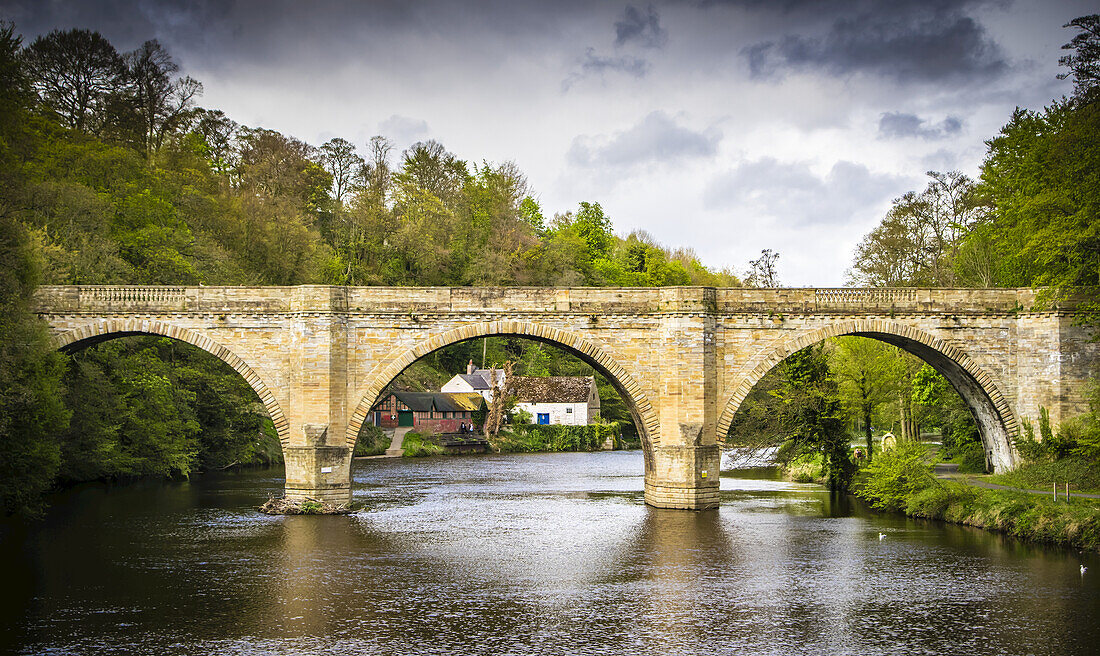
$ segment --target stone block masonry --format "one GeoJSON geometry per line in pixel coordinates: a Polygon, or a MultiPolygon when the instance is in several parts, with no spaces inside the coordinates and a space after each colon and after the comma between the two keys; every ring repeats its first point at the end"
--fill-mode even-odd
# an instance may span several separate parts
{"type": "Polygon", "coordinates": [[[254,389],[276,425],[286,458],[286,496],[338,502],[349,501],[351,450],[364,419],[383,389],[414,360],[451,343],[491,335],[514,335],[551,343],[576,353],[612,381],[629,406],[645,449],[645,499],[657,507],[704,509],[718,504],[719,443],[748,392],[773,367],[793,352],[832,336],[861,335],[892,343],[923,358],[953,382],[977,417],[982,438],[998,472],[1012,468],[1017,460],[1011,442],[1023,421],[1036,421],[1042,406],[1056,423],[1085,412],[1087,384],[1100,363],[1100,345],[1074,319],[1073,303],[1043,307],[1038,291],[1027,289],[774,289],[683,287],[661,288],[359,288],[309,285],[292,287],[59,286],[38,288],[35,311],[48,323],[59,349],[74,350],[123,335],[154,334],[175,338],[211,352],[237,370],[254,389]]]}

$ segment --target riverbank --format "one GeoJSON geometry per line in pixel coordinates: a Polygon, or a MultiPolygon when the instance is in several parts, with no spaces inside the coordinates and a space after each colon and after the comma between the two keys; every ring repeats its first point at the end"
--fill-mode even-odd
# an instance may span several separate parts
{"type": "Polygon", "coordinates": [[[900,512],[912,517],[932,519],[991,530],[1027,541],[1100,551],[1100,501],[1084,498],[1058,499],[1022,491],[980,488],[961,481],[934,478],[922,444],[900,445],[896,450],[878,455],[873,463],[858,473],[854,492],[877,509],[900,512]]]}

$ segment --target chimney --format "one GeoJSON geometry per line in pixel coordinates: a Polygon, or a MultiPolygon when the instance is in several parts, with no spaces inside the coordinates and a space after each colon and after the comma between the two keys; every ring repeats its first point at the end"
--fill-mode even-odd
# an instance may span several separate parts
{"type": "Polygon", "coordinates": [[[467,373],[468,375],[472,375],[475,371],[476,368],[472,359],[470,359],[468,364],[467,367],[467,373]]]}

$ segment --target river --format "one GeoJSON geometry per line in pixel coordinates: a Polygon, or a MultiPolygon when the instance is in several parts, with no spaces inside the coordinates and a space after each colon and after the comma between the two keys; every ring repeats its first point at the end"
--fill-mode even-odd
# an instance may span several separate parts
{"type": "Polygon", "coordinates": [[[29,527],[7,524],[0,533],[4,585],[3,646],[15,653],[83,654],[911,654],[1095,654],[1100,652],[1100,557],[1029,545],[983,531],[871,512],[849,497],[834,497],[817,486],[779,482],[762,469],[722,476],[722,507],[706,512],[659,510],[643,505],[642,456],[638,451],[355,461],[355,497],[366,510],[344,517],[268,517],[252,508],[282,488],[281,470],[201,476],[189,482],[83,487],[58,494],[46,519],[29,527]]]}

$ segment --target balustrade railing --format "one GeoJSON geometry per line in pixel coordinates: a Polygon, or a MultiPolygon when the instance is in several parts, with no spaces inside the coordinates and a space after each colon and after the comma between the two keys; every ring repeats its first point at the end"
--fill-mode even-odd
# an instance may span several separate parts
{"type": "Polygon", "coordinates": [[[911,303],[918,300],[918,293],[916,289],[908,288],[822,288],[815,290],[815,300],[818,305],[832,305],[853,306],[873,304],[874,305],[892,303],[911,303]]]}
{"type": "Polygon", "coordinates": [[[130,286],[96,286],[94,287],[80,287],[79,294],[81,304],[110,304],[115,303],[155,305],[164,304],[175,304],[180,302],[184,299],[185,287],[175,287],[153,286],[148,287],[130,286]]]}

